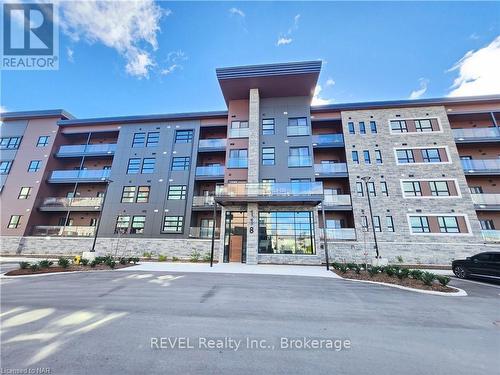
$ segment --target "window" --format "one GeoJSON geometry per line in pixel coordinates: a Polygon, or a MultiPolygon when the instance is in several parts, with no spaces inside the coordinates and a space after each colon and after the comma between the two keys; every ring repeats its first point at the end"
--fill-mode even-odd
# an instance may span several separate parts
{"type": "Polygon", "coordinates": [[[18,149],[19,146],[21,141],[21,137],[3,137],[1,138],[0,139],[0,149],[18,149]]]}
{"type": "Polygon", "coordinates": [[[460,160],[472,160],[472,156],[460,156],[460,160]]]}
{"type": "Polygon", "coordinates": [[[146,147],[154,147],[158,146],[159,142],[159,138],[160,134],[159,132],[148,132],[146,144],[146,147]]]}
{"type": "Polygon", "coordinates": [[[130,232],[132,234],[142,234],[144,233],[145,221],[146,217],[144,216],[133,216],[130,232]]]}
{"type": "Polygon", "coordinates": [[[97,224],[98,219],[96,218],[91,218],[89,222],[89,226],[91,226],[95,227],[97,224]]]}
{"type": "Polygon", "coordinates": [[[8,174],[10,171],[12,165],[12,161],[0,161],[0,174],[8,174]]]}
{"type": "Polygon", "coordinates": [[[259,235],[258,248],[258,252],[262,254],[301,254],[308,255],[315,254],[314,243],[314,225],[312,212],[306,211],[296,212],[292,211],[288,212],[259,212],[258,237],[259,235]]]}
{"type": "Polygon", "coordinates": [[[392,133],[393,132],[400,132],[398,133],[408,132],[406,121],[402,120],[392,120],[394,121],[390,121],[390,125],[392,133]]]}
{"type": "Polygon", "coordinates": [[[169,200],[182,200],[186,199],[186,194],[187,186],[185,185],[170,185],[169,188],[167,198],[169,200]]]}
{"type": "Polygon", "coordinates": [[[356,182],[356,189],[357,195],[361,197],[364,196],[363,187],[363,183],[361,182],[356,182]]]}
{"type": "Polygon", "coordinates": [[[375,183],[373,182],[369,182],[367,183],[368,191],[369,195],[372,196],[376,196],[375,183]]]}
{"type": "Polygon", "coordinates": [[[383,196],[388,196],[388,192],[387,183],[384,181],[382,181],[381,184],[381,191],[383,196]]]}
{"type": "Polygon", "coordinates": [[[400,150],[396,150],[398,163],[402,164],[409,163],[414,163],[414,161],[413,150],[409,149],[404,149],[400,150]]]}
{"type": "Polygon", "coordinates": [[[39,170],[41,166],[41,160],[31,160],[28,167],[28,172],[35,172],[39,171],[39,170]]]}
{"type": "Polygon", "coordinates": [[[142,132],[138,133],[135,133],[133,138],[132,147],[135,148],[144,147],[145,143],[146,133],[142,132]]]}
{"type": "Polygon", "coordinates": [[[364,160],[365,164],[369,164],[371,163],[370,154],[368,150],[364,150],[363,152],[364,160]]]}
{"type": "Polygon", "coordinates": [[[175,143],[190,143],[192,142],[194,133],[193,130],[177,130],[175,136],[175,143]]]}
{"type": "Polygon", "coordinates": [[[150,191],[150,186],[139,186],[136,200],[136,203],[148,203],[149,199],[150,191]]]}
{"type": "Polygon", "coordinates": [[[299,118],[289,118],[288,120],[287,135],[290,136],[298,136],[309,135],[309,127],[307,122],[307,118],[303,117],[299,118]]]}
{"type": "Polygon", "coordinates": [[[275,120],[274,118],[272,119],[263,119],[262,122],[262,135],[274,135],[275,133],[275,120]]]}
{"type": "Polygon", "coordinates": [[[403,183],[403,187],[404,195],[407,196],[420,196],[422,195],[420,183],[419,181],[404,181],[403,183]]]}
{"type": "Polygon", "coordinates": [[[460,233],[460,227],[459,229],[457,218],[453,216],[438,216],[438,222],[441,234],[442,233],[460,233]]]}
{"type": "Polygon", "coordinates": [[[231,149],[229,153],[228,167],[231,168],[247,168],[248,166],[248,150],[246,149],[231,149]]]}
{"type": "Polygon", "coordinates": [[[135,196],[136,188],[135,186],[124,186],[122,193],[121,199],[121,203],[133,203],[134,201],[135,196]]]}
{"type": "Polygon", "coordinates": [[[30,187],[21,187],[18,197],[18,199],[28,199],[31,193],[32,188],[30,187]]]}
{"type": "Polygon", "coordinates": [[[172,165],[171,170],[173,171],[177,171],[188,170],[190,166],[190,157],[174,157],[172,160],[172,165]]]}
{"type": "Polygon", "coordinates": [[[354,123],[352,122],[348,122],[348,126],[349,134],[355,134],[355,132],[354,123]]]}
{"type": "Polygon", "coordinates": [[[140,158],[131,158],[128,163],[127,170],[127,174],[138,174],[140,170],[140,166],[141,160],[140,158]]]}
{"type": "Polygon", "coordinates": [[[51,137],[47,136],[40,136],[38,139],[36,146],[37,147],[44,147],[48,145],[49,139],[51,137]]]}
{"type": "Polygon", "coordinates": [[[438,149],[422,149],[421,151],[422,153],[423,161],[427,163],[432,163],[441,162],[441,158],[438,149]]]}
{"type": "Polygon", "coordinates": [[[115,228],[115,233],[118,233],[123,234],[127,233],[130,221],[130,216],[124,215],[119,215],[117,218],[117,220],[115,228]]]}
{"type": "Polygon", "coordinates": [[[377,133],[377,126],[375,121],[370,121],[370,125],[371,133],[377,133]]]}
{"type": "Polygon", "coordinates": [[[483,192],[483,190],[481,186],[471,186],[473,187],[469,187],[470,193],[475,194],[482,194],[483,192]]]}
{"type": "Polygon", "coordinates": [[[379,150],[375,150],[376,162],[376,164],[382,164],[383,160],[382,162],[382,158],[381,151],[379,150]]]}
{"type": "Polygon", "coordinates": [[[432,125],[430,120],[426,119],[422,120],[415,120],[415,127],[417,132],[432,132],[433,130],[432,125]]]}
{"type": "Polygon", "coordinates": [[[430,231],[429,223],[428,222],[428,218],[424,216],[412,216],[414,217],[410,217],[411,228],[413,233],[429,233],[430,231]]]}
{"type": "Polygon", "coordinates": [[[262,164],[265,165],[274,165],[275,163],[275,148],[273,147],[264,147],[266,148],[262,148],[262,164]]]}
{"type": "Polygon", "coordinates": [[[172,233],[182,233],[183,229],[183,217],[181,216],[166,216],[164,217],[163,228],[163,232],[172,233]]]}
{"type": "Polygon", "coordinates": [[[353,163],[358,164],[359,164],[359,160],[358,153],[357,151],[352,151],[352,159],[353,163]]]}
{"type": "Polygon", "coordinates": [[[380,232],[381,232],[381,226],[380,217],[378,216],[373,216],[374,226],[375,231],[380,232]]]}
{"type": "Polygon", "coordinates": [[[310,156],[308,147],[290,147],[289,152],[289,160],[288,167],[306,167],[311,166],[312,161],[310,156]]]}
{"type": "Polygon", "coordinates": [[[393,232],[395,231],[394,226],[394,224],[392,216],[386,216],[386,226],[388,231],[393,232]]]}
{"type": "Polygon", "coordinates": [[[362,216],[361,219],[361,224],[363,229],[367,231],[368,229],[368,220],[367,216],[362,216]]]}
{"type": "Polygon", "coordinates": [[[274,179],[263,179],[260,181],[264,184],[273,184],[277,181],[274,179]]]}
{"type": "Polygon", "coordinates": [[[213,227],[214,222],[213,219],[201,219],[200,226],[200,237],[203,238],[210,238],[212,237],[213,227]]]}
{"type": "Polygon", "coordinates": [[[145,174],[149,174],[154,173],[155,164],[156,160],[155,158],[144,158],[143,161],[141,173],[145,174]]]}
{"type": "Polygon", "coordinates": [[[12,215],[10,218],[7,228],[10,229],[14,229],[19,227],[21,223],[21,219],[22,215],[12,215]]]}
{"type": "Polygon", "coordinates": [[[493,220],[489,219],[485,219],[487,220],[480,220],[481,229],[484,230],[495,230],[495,228],[493,220]]]}
{"type": "Polygon", "coordinates": [[[365,123],[363,122],[359,122],[359,126],[360,134],[366,134],[366,130],[365,123]]]}
{"type": "Polygon", "coordinates": [[[232,121],[231,124],[230,133],[229,131],[229,136],[233,138],[241,138],[248,137],[249,131],[249,126],[248,121],[232,121]]]}
{"type": "Polygon", "coordinates": [[[431,193],[434,196],[450,196],[450,192],[448,187],[448,183],[445,181],[431,181],[429,182],[431,193]]]}

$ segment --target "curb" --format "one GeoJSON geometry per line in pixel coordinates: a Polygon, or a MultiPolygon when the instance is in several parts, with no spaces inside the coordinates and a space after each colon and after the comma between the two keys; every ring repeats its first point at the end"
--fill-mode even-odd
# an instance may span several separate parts
{"type": "Polygon", "coordinates": [[[74,271],[60,272],[44,273],[28,275],[7,276],[6,273],[10,271],[0,274],[0,278],[5,279],[9,279],[28,278],[37,277],[48,276],[61,275],[65,275],[79,273],[86,273],[103,272],[107,272],[116,271],[114,270],[97,270],[93,271],[74,271]]]}

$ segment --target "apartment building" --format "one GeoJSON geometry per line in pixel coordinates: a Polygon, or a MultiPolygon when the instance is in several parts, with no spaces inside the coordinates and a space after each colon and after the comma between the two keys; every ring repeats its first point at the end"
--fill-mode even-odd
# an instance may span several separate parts
{"type": "Polygon", "coordinates": [[[194,251],[210,252],[213,237],[216,257],[220,262],[324,264],[326,248],[331,259],[361,261],[379,255],[392,261],[402,257],[405,262],[443,263],[500,245],[500,96],[429,99],[311,106],[311,101],[321,68],[321,61],[220,68],[216,73],[228,110],[212,112],[78,119],[61,110],[2,113],[0,131],[1,235],[3,252],[24,252],[71,253],[89,250],[97,231],[96,250],[129,254],[148,252],[183,257],[194,251]]]}

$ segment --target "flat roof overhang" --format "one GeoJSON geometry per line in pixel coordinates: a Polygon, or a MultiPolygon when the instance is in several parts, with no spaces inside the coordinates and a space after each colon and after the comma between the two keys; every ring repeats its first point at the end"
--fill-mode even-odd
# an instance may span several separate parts
{"type": "Polygon", "coordinates": [[[216,69],[216,73],[224,98],[227,104],[231,100],[248,99],[250,89],[258,88],[260,98],[302,96],[313,97],[315,89],[321,68],[322,61],[306,61],[304,62],[297,62],[274,64],[256,65],[220,68],[216,69]]]}
{"type": "Polygon", "coordinates": [[[281,196],[277,197],[269,196],[216,196],[215,201],[219,204],[223,206],[234,204],[259,203],[264,203],[270,205],[288,205],[292,204],[294,205],[315,206],[321,203],[323,199],[323,195],[312,195],[310,196],[295,196],[285,197],[281,196]]]}

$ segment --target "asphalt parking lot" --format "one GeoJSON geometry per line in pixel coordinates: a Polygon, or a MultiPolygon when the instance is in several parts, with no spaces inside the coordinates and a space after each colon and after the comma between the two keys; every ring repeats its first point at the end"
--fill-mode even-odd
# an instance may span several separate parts
{"type": "Polygon", "coordinates": [[[49,368],[52,374],[205,374],[209,373],[366,374],[391,373],[418,374],[494,374],[500,366],[500,287],[454,280],[453,284],[464,289],[470,294],[466,297],[446,297],[426,295],[387,287],[319,277],[261,275],[106,271],[94,273],[80,273],[17,279],[1,279],[2,343],[1,369],[49,368]],[[307,348],[308,338],[334,343],[335,347],[307,348]],[[287,348],[281,346],[293,339],[306,348],[287,348]],[[226,347],[212,348],[201,345],[209,339],[226,347]],[[241,345],[236,349],[228,344],[239,341],[241,345]]]}

